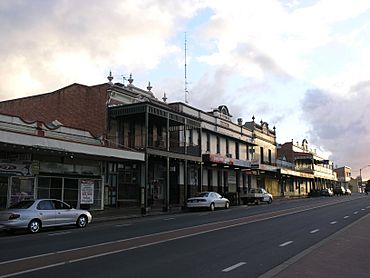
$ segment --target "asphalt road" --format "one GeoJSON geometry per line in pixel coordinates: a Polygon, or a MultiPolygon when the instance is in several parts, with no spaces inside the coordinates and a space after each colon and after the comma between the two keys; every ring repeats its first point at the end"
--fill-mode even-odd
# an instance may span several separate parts
{"type": "Polygon", "coordinates": [[[370,212],[370,198],[364,195],[354,194],[350,196],[304,199],[275,202],[271,205],[233,207],[228,210],[194,212],[91,224],[85,229],[66,228],[62,229],[49,229],[35,235],[20,233],[13,235],[0,235],[0,277],[168,277],[256,277],[260,276],[294,256],[332,235],[370,212]]]}

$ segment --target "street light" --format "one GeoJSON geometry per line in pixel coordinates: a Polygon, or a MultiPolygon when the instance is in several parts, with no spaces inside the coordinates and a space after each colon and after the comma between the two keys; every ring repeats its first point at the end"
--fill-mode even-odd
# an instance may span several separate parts
{"type": "Polygon", "coordinates": [[[366,165],[361,168],[360,169],[360,180],[361,192],[362,190],[362,170],[368,167],[370,167],[370,163],[369,165],[366,165]]]}

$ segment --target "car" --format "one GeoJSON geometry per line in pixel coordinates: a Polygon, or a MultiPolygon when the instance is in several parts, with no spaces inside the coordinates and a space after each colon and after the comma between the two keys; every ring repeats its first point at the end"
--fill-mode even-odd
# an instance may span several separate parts
{"type": "Polygon", "coordinates": [[[223,208],[228,209],[230,205],[230,201],[226,198],[222,197],[219,193],[215,192],[201,192],[201,193],[196,196],[197,197],[188,198],[187,201],[187,208],[191,209],[196,208],[207,208],[213,211],[217,208],[223,208]]]}
{"type": "Polygon", "coordinates": [[[345,195],[351,195],[351,190],[347,188],[346,190],[345,188],[345,195]]]}
{"type": "Polygon", "coordinates": [[[341,187],[335,187],[333,191],[334,195],[343,195],[345,194],[345,190],[343,186],[339,186],[341,187]]]}
{"type": "Polygon", "coordinates": [[[320,194],[322,196],[327,196],[332,197],[334,195],[333,191],[329,188],[324,188],[326,189],[321,189],[320,194]]]}
{"type": "Polygon", "coordinates": [[[76,209],[61,200],[53,199],[38,199],[36,200],[23,200],[9,207],[8,209],[0,211],[0,227],[6,230],[11,231],[17,229],[26,229],[31,233],[36,233],[45,227],[49,227],[69,225],[76,225],[77,227],[84,228],[92,221],[92,216],[88,210],[76,209]]]}

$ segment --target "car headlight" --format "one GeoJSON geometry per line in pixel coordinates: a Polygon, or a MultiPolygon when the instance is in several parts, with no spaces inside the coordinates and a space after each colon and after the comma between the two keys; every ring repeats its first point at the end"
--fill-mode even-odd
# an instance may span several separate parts
{"type": "Polygon", "coordinates": [[[20,218],[20,215],[18,214],[13,214],[15,213],[12,214],[9,216],[9,220],[12,220],[20,218]]]}

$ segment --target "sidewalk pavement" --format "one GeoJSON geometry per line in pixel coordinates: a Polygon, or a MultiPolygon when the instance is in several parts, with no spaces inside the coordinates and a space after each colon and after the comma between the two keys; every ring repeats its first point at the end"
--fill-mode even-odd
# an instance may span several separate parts
{"type": "Polygon", "coordinates": [[[163,208],[154,208],[149,210],[146,214],[142,214],[141,209],[136,207],[114,208],[106,208],[102,211],[90,211],[93,217],[93,222],[100,222],[107,221],[120,220],[136,218],[151,216],[160,215],[165,215],[184,212],[180,206],[170,207],[169,211],[163,211],[163,208]]]}

